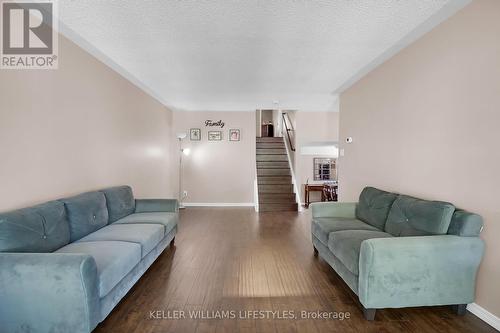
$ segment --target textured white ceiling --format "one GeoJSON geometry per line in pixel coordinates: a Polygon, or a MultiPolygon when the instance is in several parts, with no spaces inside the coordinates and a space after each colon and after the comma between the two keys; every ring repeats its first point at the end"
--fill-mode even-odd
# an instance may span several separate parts
{"type": "Polygon", "coordinates": [[[105,60],[166,104],[183,110],[250,110],[274,107],[273,102],[278,100],[282,108],[309,110],[328,110],[335,104],[338,90],[373,65],[413,31],[430,22],[436,23],[435,17],[449,15],[451,5],[455,11],[468,0],[349,0],[330,1],[282,0],[220,0],[216,1],[200,0],[79,0],[60,0],[59,12],[63,33],[105,60]]]}

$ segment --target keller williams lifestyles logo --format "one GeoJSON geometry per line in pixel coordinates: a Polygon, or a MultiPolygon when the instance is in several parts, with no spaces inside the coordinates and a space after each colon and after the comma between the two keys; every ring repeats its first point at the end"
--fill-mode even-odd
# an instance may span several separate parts
{"type": "Polygon", "coordinates": [[[36,1],[19,0],[15,1],[3,1],[1,8],[1,39],[0,68],[5,69],[57,69],[58,65],[58,51],[57,16],[56,14],[57,6],[54,1],[36,1]]]}

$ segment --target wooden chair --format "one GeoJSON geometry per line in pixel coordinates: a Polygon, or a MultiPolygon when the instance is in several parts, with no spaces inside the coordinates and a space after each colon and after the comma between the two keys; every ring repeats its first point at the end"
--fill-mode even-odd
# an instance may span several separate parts
{"type": "Polygon", "coordinates": [[[337,201],[338,199],[337,191],[337,187],[336,185],[332,185],[324,184],[322,194],[322,201],[337,201]]]}

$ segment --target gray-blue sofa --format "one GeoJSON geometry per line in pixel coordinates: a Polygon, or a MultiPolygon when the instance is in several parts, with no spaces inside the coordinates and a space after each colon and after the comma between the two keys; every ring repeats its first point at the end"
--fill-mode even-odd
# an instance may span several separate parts
{"type": "Polygon", "coordinates": [[[466,304],[474,302],[476,274],[484,252],[484,241],[478,237],[483,227],[483,221],[479,215],[456,209],[454,205],[444,202],[423,200],[404,195],[384,191],[371,187],[366,187],[360,195],[358,203],[316,203],[312,205],[312,239],[315,253],[320,255],[338,274],[359,298],[366,319],[374,320],[376,309],[444,305],[453,305],[457,314],[465,314],[466,304]]]}
{"type": "Polygon", "coordinates": [[[169,244],[173,244],[177,230],[178,218],[178,201],[169,199],[135,199],[130,186],[121,186],[81,194],[73,197],[45,203],[37,206],[0,214],[0,332],[56,332],[89,333],[107,316],[169,244]]]}

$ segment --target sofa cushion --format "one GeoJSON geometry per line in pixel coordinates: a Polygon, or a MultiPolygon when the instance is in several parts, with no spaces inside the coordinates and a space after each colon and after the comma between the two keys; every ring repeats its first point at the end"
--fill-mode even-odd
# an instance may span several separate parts
{"type": "Polygon", "coordinates": [[[61,200],[65,205],[70,228],[70,241],[73,242],[103,227],[108,224],[108,211],[106,205],[106,200],[104,196],[101,192],[88,192],[70,198],[62,199],[61,200]]]}
{"type": "Polygon", "coordinates": [[[143,258],[164,238],[164,229],[163,225],[157,224],[113,224],[105,227],[94,232],[79,240],[78,242],[101,241],[124,241],[137,243],[141,245],[141,253],[143,258]]]}
{"type": "Polygon", "coordinates": [[[178,199],[135,199],[135,213],[160,212],[170,212],[174,213],[179,211],[178,203],[178,199]]]}
{"type": "Polygon", "coordinates": [[[113,223],[114,224],[139,224],[143,223],[150,224],[161,224],[165,226],[165,235],[169,233],[178,223],[178,213],[164,212],[148,212],[146,213],[136,213],[132,214],[113,223]]]}
{"type": "Polygon", "coordinates": [[[77,253],[90,255],[95,259],[97,267],[99,282],[99,297],[101,298],[107,295],[141,260],[141,245],[137,243],[117,241],[97,241],[95,242],[80,242],[69,244],[55,252],[60,253],[77,253]]]}
{"type": "Polygon", "coordinates": [[[479,236],[482,230],[483,226],[483,220],[480,215],[457,209],[454,213],[447,233],[453,235],[470,237],[479,236]]]}
{"type": "Polygon", "coordinates": [[[69,226],[63,202],[53,201],[32,207],[4,213],[0,215],[0,252],[52,252],[69,243],[70,237],[69,226]]]}
{"type": "Polygon", "coordinates": [[[326,246],[328,245],[328,238],[330,233],[332,232],[344,230],[368,230],[379,231],[378,229],[357,219],[349,218],[327,217],[322,217],[318,218],[314,218],[312,224],[312,234],[326,246]]]}
{"type": "Polygon", "coordinates": [[[109,217],[110,223],[114,222],[128,215],[133,213],[135,210],[135,201],[131,187],[127,186],[119,186],[101,190],[101,192],[105,194],[109,217]]]}
{"type": "Polygon", "coordinates": [[[360,195],[358,204],[356,208],[356,218],[365,222],[383,231],[387,218],[389,212],[393,203],[397,197],[397,194],[384,191],[371,187],[365,187],[360,195]]]}
{"type": "Polygon", "coordinates": [[[380,231],[362,230],[345,230],[330,233],[329,237],[328,246],[329,250],[343,263],[345,267],[355,275],[359,275],[359,258],[361,245],[364,240],[376,238],[387,238],[393,236],[388,233],[380,231]]]}
{"type": "Polygon", "coordinates": [[[397,198],[392,207],[387,220],[385,231],[395,236],[416,236],[427,235],[446,234],[448,230],[455,208],[452,204],[444,202],[423,200],[403,195],[397,198]]]}

